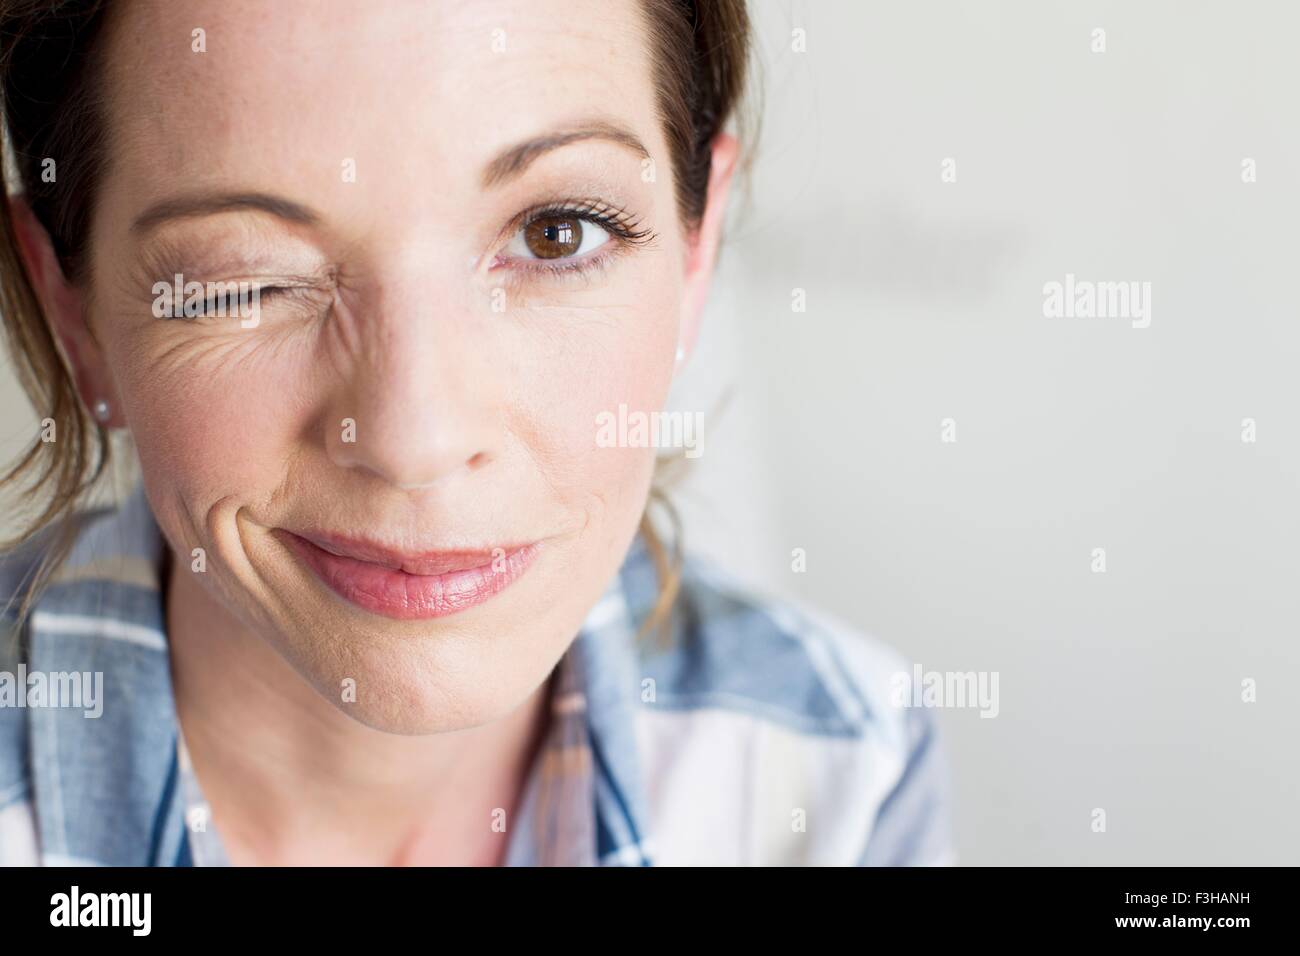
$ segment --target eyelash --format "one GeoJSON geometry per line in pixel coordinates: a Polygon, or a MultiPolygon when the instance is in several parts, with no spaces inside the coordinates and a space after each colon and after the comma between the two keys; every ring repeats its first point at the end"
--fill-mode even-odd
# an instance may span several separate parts
{"type": "Polygon", "coordinates": [[[552,203],[531,209],[517,217],[507,230],[507,236],[511,238],[520,230],[541,219],[557,217],[571,217],[583,222],[593,223],[609,232],[611,240],[602,245],[599,251],[585,256],[550,260],[516,257],[506,258],[498,257],[498,263],[507,263],[517,271],[561,277],[570,277],[587,275],[608,265],[613,258],[637,246],[648,245],[657,240],[657,234],[649,228],[641,228],[639,219],[626,210],[598,200],[586,200],[578,202],[566,201],[552,203]]]}
{"type": "MultiPolygon", "coordinates": [[[[273,285],[269,284],[257,287],[257,294],[259,303],[269,298],[289,301],[310,297],[314,291],[310,286],[291,284],[273,285]]],[[[168,317],[172,321],[198,322],[215,315],[219,311],[218,306],[224,301],[226,315],[231,316],[238,314],[232,310],[238,307],[239,298],[229,295],[205,299],[202,306],[203,312],[197,316],[178,314],[168,317]]]]}

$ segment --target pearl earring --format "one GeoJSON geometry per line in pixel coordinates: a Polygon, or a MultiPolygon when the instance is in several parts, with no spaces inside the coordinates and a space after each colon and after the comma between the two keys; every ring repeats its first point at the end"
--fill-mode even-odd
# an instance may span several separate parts
{"type": "Polygon", "coordinates": [[[93,406],[93,413],[95,418],[102,423],[107,421],[110,416],[110,410],[107,401],[103,399],[98,399],[93,406]]]}

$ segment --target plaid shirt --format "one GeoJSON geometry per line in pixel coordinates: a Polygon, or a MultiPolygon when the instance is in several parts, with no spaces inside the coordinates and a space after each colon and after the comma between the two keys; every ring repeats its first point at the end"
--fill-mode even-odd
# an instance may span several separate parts
{"type": "MultiPolygon", "coordinates": [[[[758,599],[699,559],[687,558],[672,641],[666,648],[635,636],[658,593],[654,564],[639,536],[559,663],[549,704],[554,719],[525,783],[521,807],[505,832],[507,865],[794,864],[941,864],[955,861],[948,819],[948,775],[932,719],[925,709],[894,704],[890,683],[911,670],[907,662],[870,638],[789,602],[758,599]]],[[[42,538],[0,558],[0,601],[7,601],[0,636],[0,865],[227,865],[228,860],[187,753],[174,708],[160,586],[165,543],[139,484],[119,507],[84,513],[73,552],[22,628],[14,627],[18,603],[42,538]],[[102,672],[101,701],[40,699],[27,693],[34,680],[51,689],[102,672]]]]}

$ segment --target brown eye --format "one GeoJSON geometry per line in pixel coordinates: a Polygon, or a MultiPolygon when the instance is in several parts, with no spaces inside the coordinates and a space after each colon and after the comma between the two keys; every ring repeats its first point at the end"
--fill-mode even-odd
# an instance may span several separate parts
{"type": "Polygon", "coordinates": [[[524,241],[527,248],[535,257],[543,259],[553,259],[573,256],[582,246],[583,230],[581,220],[568,216],[544,216],[530,222],[524,229],[524,241]]]}

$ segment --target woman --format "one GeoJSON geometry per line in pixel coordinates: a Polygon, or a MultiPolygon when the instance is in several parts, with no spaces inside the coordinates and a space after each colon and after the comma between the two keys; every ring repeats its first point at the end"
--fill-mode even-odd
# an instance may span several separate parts
{"type": "Polygon", "coordinates": [[[766,605],[660,541],[644,518],[656,459],[644,440],[598,441],[596,423],[621,409],[653,413],[695,341],[740,144],[727,130],[745,78],[749,28],[742,0],[311,3],[10,0],[3,5],[3,99],[18,176],[4,222],[2,310],[14,360],[42,420],[42,432],[9,484],[34,471],[46,510],[4,561],[5,669],[24,700],[0,710],[0,861],[126,865],[363,864],[936,863],[950,859],[938,748],[925,713],[892,705],[888,682],[907,665],[878,645],[787,605],[766,605]],[[119,507],[73,511],[103,462],[112,430],[129,433],[142,480],[119,507]]]}

